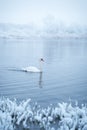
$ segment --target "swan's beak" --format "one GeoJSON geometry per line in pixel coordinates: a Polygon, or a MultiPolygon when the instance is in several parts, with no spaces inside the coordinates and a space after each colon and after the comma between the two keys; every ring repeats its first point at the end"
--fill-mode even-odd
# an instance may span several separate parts
{"type": "Polygon", "coordinates": [[[45,59],[41,58],[41,61],[44,62],[44,60],[45,59]]]}

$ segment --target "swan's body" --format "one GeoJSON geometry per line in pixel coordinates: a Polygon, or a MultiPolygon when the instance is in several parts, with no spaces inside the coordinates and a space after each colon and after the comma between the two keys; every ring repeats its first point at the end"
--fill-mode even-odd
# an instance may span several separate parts
{"type": "Polygon", "coordinates": [[[44,61],[41,57],[40,62],[40,68],[38,69],[37,67],[31,66],[23,68],[22,67],[22,71],[28,72],[32,72],[37,73],[38,72],[42,72],[42,62],[44,62],[44,61]]]}
{"type": "Polygon", "coordinates": [[[27,72],[41,72],[40,69],[37,68],[32,66],[27,67],[21,69],[24,71],[27,72]]]}

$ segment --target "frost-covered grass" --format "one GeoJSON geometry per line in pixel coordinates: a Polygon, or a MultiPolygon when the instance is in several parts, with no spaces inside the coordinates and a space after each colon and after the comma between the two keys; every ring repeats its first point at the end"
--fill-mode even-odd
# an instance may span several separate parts
{"type": "Polygon", "coordinates": [[[36,102],[33,106],[30,99],[26,100],[27,101],[22,101],[19,103],[18,104],[16,100],[13,101],[7,98],[0,98],[0,130],[14,130],[18,129],[19,130],[18,127],[21,126],[21,130],[35,130],[37,129],[35,128],[37,125],[38,130],[40,129],[43,130],[87,130],[87,107],[86,105],[82,105],[80,108],[78,105],[72,106],[72,104],[70,103],[58,103],[58,105],[54,106],[49,106],[46,108],[41,108],[36,102]],[[33,125],[33,129],[32,128],[33,125]]]}

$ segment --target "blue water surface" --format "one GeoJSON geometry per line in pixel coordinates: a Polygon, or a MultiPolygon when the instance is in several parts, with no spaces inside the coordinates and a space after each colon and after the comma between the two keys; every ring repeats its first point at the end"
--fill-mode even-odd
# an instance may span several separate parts
{"type": "Polygon", "coordinates": [[[14,99],[12,98],[16,98],[19,100],[30,98],[35,102],[38,102],[39,104],[46,105],[64,101],[65,102],[72,101],[76,101],[76,100],[81,103],[86,103],[87,101],[87,39],[60,39],[54,40],[56,39],[46,40],[42,39],[24,40],[18,40],[0,39],[0,96],[4,96],[14,99]],[[43,64],[43,73],[31,73],[20,71],[22,67],[33,66],[40,68],[39,67],[39,60],[40,58],[44,58],[45,62],[43,64]]]}

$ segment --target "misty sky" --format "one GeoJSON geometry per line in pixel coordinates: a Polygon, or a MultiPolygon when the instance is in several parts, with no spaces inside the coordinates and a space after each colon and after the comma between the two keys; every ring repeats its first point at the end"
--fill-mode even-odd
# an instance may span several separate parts
{"type": "Polygon", "coordinates": [[[0,0],[0,23],[4,23],[2,22],[9,23],[13,23],[24,24],[32,22],[39,24],[41,23],[43,19],[44,19],[48,16],[54,16],[57,21],[62,21],[63,23],[70,24],[74,24],[72,23],[83,25],[87,25],[87,0],[0,0]]]}

